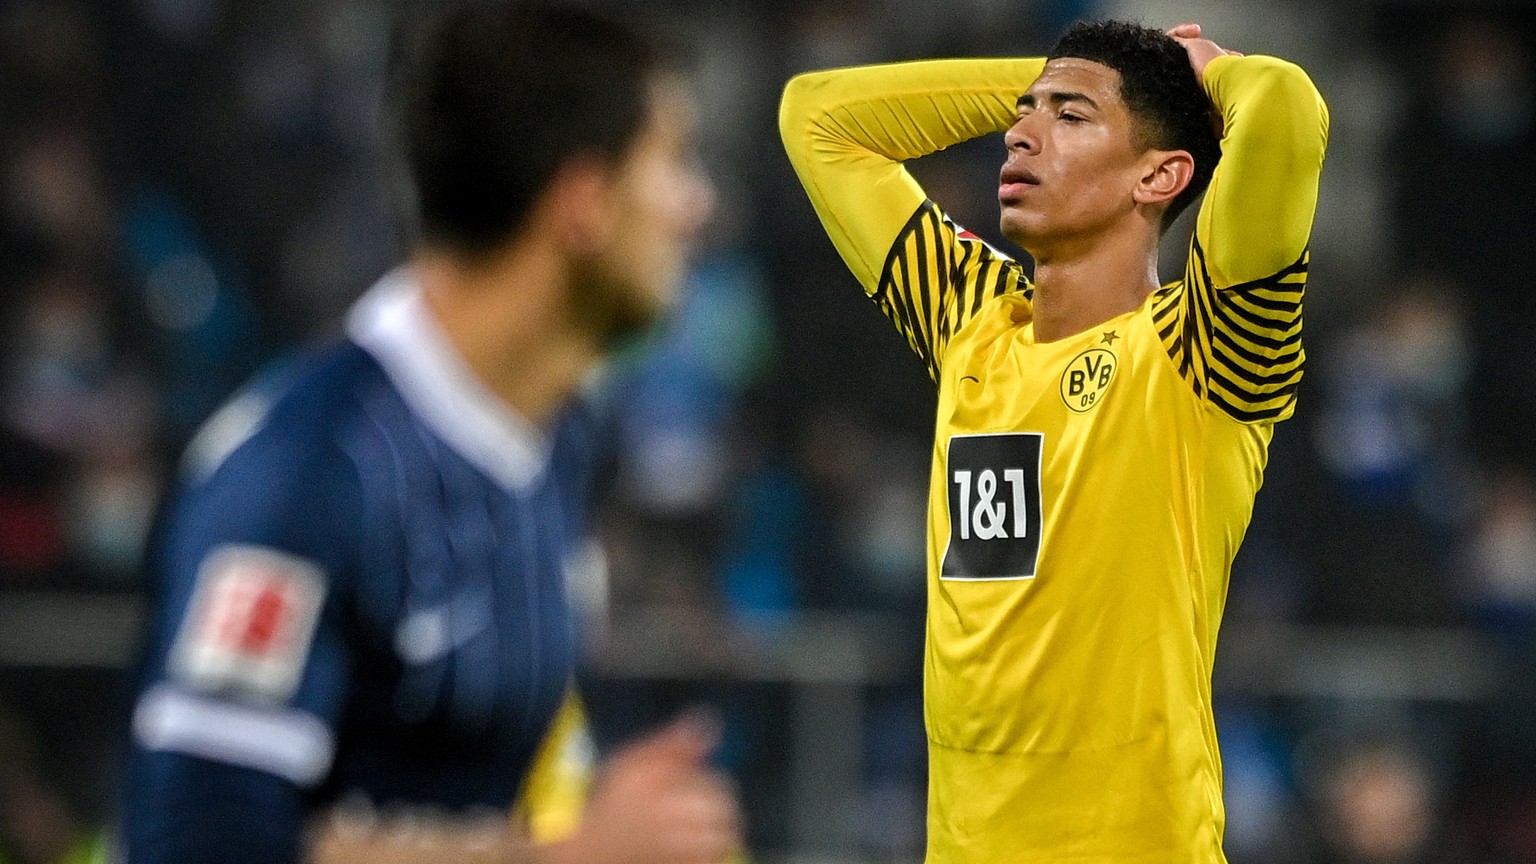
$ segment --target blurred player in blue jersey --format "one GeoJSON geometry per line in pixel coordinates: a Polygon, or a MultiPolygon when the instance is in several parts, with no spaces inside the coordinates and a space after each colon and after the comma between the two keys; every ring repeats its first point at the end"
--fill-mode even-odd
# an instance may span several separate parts
{"type": "Polygon", "coordinates": [[[577,654],[564,570],[587,544],[588,440],[570,397],[609,347],[671,305],[688,248],[708,210],[710,189],[693,167],[685,88],[632,33],[583,12],[483,2],[440,15],[406,43],[392,80],[390,117],[409,182],[413,254],[355,305],[342,341],[305,359],[272,394],[253,391],[218,414],[188,452],[184,481],[162,516],[150,557],[158,610],[136,696],[122,836],[130,864],[210,862],[506,862],[703,864],[719,861],[740,845],[735,799],[706,761],[715,737],[707,724],[683,719],[620,751],[599,772],[578,827],[563,842],[535,845],[511,812],[568,691],[577,654]]]}

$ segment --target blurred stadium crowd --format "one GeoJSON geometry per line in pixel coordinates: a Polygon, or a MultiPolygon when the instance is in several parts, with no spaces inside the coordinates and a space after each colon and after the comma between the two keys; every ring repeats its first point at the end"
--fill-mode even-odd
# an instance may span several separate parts
{"type": "MultiPolygon", "coordinates": [[[[593,388],[613,431],[604,521],[607,579],[592,583],[592,699],[599,732],[619,736],[696,697],[722,706],[731,732],[722,759],[739,776],[760,857],[812,850],[849,860],[914,861],[921,857],[923,770],[920,686],[924,509],[933,394],[922,370],[837,260],[783,158],[773,122],[781,83],[801,69],[929,56],[1040,53],[1072,18],[1114,15],[1165,25],[1196,19],[1224,45],[1295,59],[1311,72],[1332,109],[1332,141],[1314,238],[1307,330],[1312,363],[1296,420],[1281,427],[1250,534],[1233,576],[1217,677],[1233,864],[1536,862],[1536,445],[1536,294],[1528,285],[1536,158],[1536,14],[1526,4],[1168,0],[735,0],[614,3],[594,4],[651,21],[682,47],[696,78],[704,153],[721,201],[680,313],[593,388]],[[857,781],[807,815],[813,763],[842,759],[857,781]]],[[[135,600],[144,590],[135,568],[157,499],[196,427],[244,380],[332,332],[346,304],[399,257],[378,132],[378,100],[397,3],[390,0],[5,0],[0,9],[0,611],[44,596],[76,628],[59,639],[98,639],[84,610],[102,596],[135,600]]],[[[87,861],[94,829],[112,818],[128,652],[89,662],[13,650],[0,632],[0,863],[87,861]]],[[[997,142],[979,142],[914,166],[932,195],[973,231],[994,236],[997,142]]],[[[1183,263],[1176,243],[1162,256],[1169,275],[1183,263]]]]}

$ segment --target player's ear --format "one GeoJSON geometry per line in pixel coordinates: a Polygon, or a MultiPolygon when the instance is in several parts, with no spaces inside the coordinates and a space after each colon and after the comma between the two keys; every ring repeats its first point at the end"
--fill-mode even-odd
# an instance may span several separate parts
{"type": "Polygon", "coordinates": [[[574,256],[592,254],[608,244],[612,230],[607,194],[611,186],[610,177],[598,159],[577,157],[566,160],[546,189],[544,200],[549,225],[561,246],[574,256]]]}
{"type": "Polygon", "coordinates": [[[1148,150],[1143,159],[1142,173],[1133,191],[1133,199],[1137,204],[1149,205],[1168,204],[1187,188],[1193,176],[1194,162],[1191,154],[1183,150],[1163,151],[1165,150],[1148,150]]]}

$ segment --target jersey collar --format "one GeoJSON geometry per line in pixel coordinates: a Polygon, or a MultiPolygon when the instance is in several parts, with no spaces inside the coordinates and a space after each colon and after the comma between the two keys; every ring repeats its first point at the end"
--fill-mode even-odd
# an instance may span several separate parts
{"type": "Polygon", "coordinates": [[[371,354],[380,364],[409,407],[450,447],[510,491],[525,490],[541,477],[548,463],[551,445],[546,435],[490,392],[468,368],[426,306],[420,285],[408,268],[401,267],[387,274],[352,307],[346,325],[348,337],[371,354]]]}

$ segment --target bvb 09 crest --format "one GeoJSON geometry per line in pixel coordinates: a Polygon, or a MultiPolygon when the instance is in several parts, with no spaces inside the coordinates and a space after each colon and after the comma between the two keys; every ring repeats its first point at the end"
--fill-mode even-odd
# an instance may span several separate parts
{"type": "Polygon", "coordinates": [[[1116,356],[1110,351],[1102,348],[1093,348],[1083,352],[1071,361],[1061,378],[1060,391],[1065,404],[1071,410],[1078,413],[1086,412],[1101,400],[1113,379],[1118,361],[1116,356]]]}

